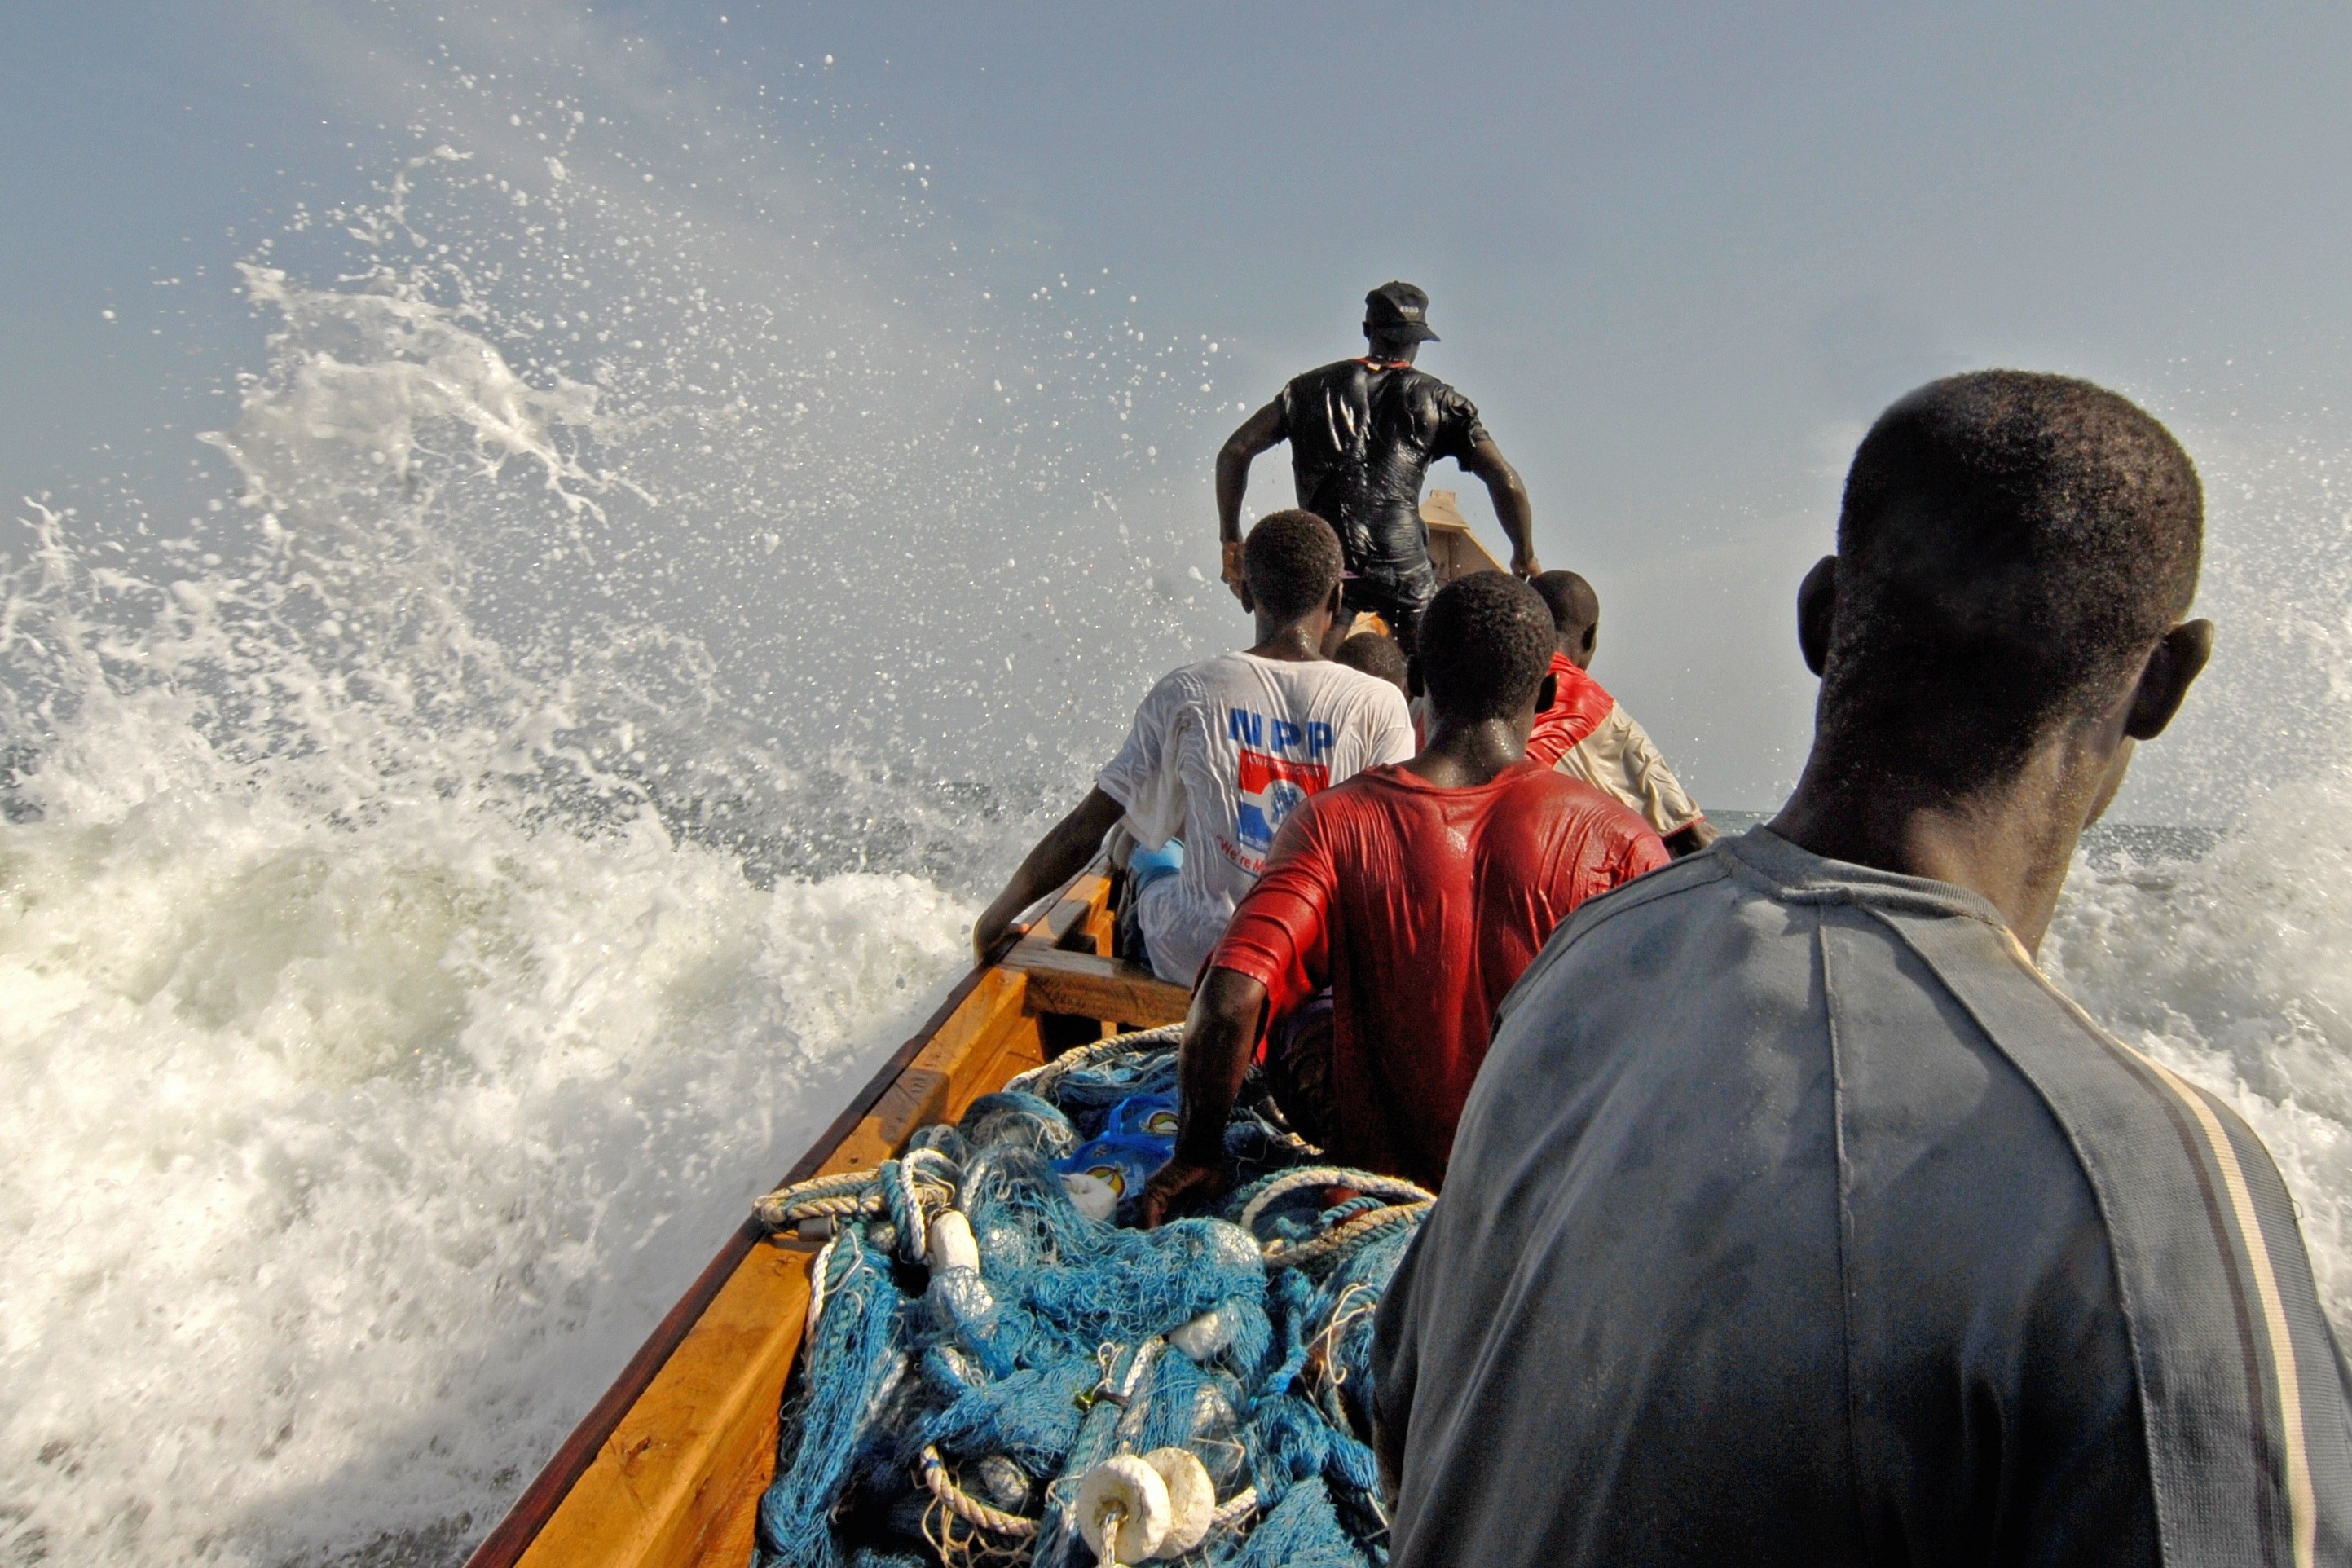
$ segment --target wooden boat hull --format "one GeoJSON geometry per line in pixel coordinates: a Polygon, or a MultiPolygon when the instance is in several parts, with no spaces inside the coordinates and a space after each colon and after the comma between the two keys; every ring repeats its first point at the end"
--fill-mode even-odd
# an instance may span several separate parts
{"type": "MultiPolygon", "coordinates": [[[[757,1504],[773,1469],[781,1400],[800,1346],[814,1247],[769,1237],[748,1217],[469,1562],[468,1568],[667,1568],[750,1562],[757,1504]]],[[[870,1168],[898,1152],[919,1127],[960,1116],[971,1101],[1081,1038],[1181,1020],[1188,993],[1108,956],[1111,879],[1098,868],[1080,877],[999,963],[973,969],[852,1101],[784,1180],[870,1168]]]]}

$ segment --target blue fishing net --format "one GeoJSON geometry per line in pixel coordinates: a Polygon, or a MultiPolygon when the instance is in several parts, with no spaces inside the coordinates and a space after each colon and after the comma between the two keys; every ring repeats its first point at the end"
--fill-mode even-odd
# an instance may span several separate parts
{"type": "MultiPolygon", "coordinates": [[[[1065,1179],[1090,1142],[1163,1136],[1175,1089],[1175,1040],[1166,1032],[1091,1049],[973,1103],[957,1126],[923,1129],[898,1167],[877,1173],[824,1254],[811,1331],[783,1413],[776,1476],[761,1504],[755,1563],[761,1568],[892,1568],[1025,1562],[1045,1568],[1094,1563],[1073,1513],[1079,1479],[1111,1455],[1183,1447],[1199,1458],[1215,1486],[1221,1521],[1180,1563],[1360,1565],[1386,1563],[1386,1523],[1370,1439],[1371,1311],[1418,1224],[1420,1208],[1375,1178],[1326,1171],[1250,1084],[1228,1128],[1227,1147],[1244,1184],[1213,1214],[1181,1217],[1150,1232],[1087,1216],[1065,1179]],[[916,1180],[947,1184],[977,1247],[979,1268],[931,1268],[908,1257],[938,1212],[908,1213],[916,1180]]],[[[1118,1217],[1129,1217],[1140,1184],[1119,1194],[1118,1217]]]]}

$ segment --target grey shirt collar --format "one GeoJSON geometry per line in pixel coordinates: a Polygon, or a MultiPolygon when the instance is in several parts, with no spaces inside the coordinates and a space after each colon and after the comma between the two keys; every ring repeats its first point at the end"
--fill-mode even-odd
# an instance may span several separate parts
{"type": "Polygon", "coordinates": [[[2005,931],[2007,923],[1995,906],[1979,894],[1948,882],[1908,876],[1815,855],[1759,825],[1738,837],[1723,840],[1714,847],[1734,877],[1780,902],[1824,904],[1844,903],[1900,912],[1965,917],[1981,921],[2005,931]]]}

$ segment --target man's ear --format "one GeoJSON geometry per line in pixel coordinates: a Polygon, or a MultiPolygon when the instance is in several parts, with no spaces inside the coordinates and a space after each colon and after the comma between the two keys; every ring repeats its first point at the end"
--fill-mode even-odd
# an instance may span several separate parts
{"type": "Polygon", "coordinates": [[[1555,674],[1547,673],[1540,682],[1536,693],[1534,711],[1539,715],[1549,710],[1556,703],[1558,693],[1558,679],[1555,674]]]}
{"type": "Polygon", "coordinates": [[[1337,623],[1344,615],[1345,581],[1335,582],[1326,599],[1325,608],[1337,623]]]}
{"type": "Polygon", "coordinates": [[[1580,651],[1583,657],[1580,662],[1580,668],[1589,668],[1597,651],[1598,631],[1598,617],[1587,626],[1580,640],[1580,651]]]}
{"type": "Polygon", "coordinates": [[[1837,593],[1836,555],[1824,556],[1809,571],[1800,588],[1797,605],[1800,648],[1807,667],[1818,679],[1824,673],[1834,622],[1837,593]]]}
{"type": "Polygon", "coordinates": [[[2160,734],[2177,713],[2190,686],[2210,660],[2215,629],[2210,620],[2200,619],[2180,624],[2168,631],[2151,652],[2142,671],[2126,722],[2126,735],[2134,740],[2150,740],[2160,734]]]}

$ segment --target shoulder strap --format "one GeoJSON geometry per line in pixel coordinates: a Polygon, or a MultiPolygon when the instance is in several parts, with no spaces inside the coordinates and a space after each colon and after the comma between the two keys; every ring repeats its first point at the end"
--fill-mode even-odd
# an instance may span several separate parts
{"type": "Polygon", "coordinates": [[[2225,1104],[2111,1037],[2043,976],[2011,934],[1980,920],[1872,909],[1940,979],[2053,1111],[2084,1171],[2107,1228],[2140,1394],[2165,1563],[2297,1568],[2352,1560],[2352,1444],[2339,1366],[2289,1195],[2263,1144],[2225,1104]]]}

